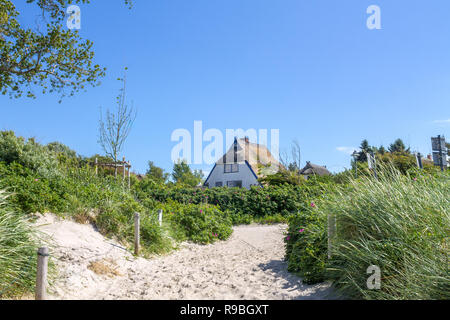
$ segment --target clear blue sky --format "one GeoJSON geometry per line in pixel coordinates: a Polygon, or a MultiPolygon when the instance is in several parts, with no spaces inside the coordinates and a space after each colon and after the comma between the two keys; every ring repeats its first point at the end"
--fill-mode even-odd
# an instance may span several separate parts
{"type": "MultiPolygon", "coordinates": [[[[171,151],[175,143],[170,141],[172,131],[181,127],[193,131],[193,120],[202,120],[205,128],[231,129],[244,128],[280,129],[281,149],[287,149],[293,139],[298,139],[302,149],[302,160],[326,165],[335,172],[349,166],[350,156],[345,152],[346,148],[357,147],[364,137],[373,145],[388,144],[400,136],[413,150],[430,153],[430,137],[441,133],[450,138],[450,1],[380,0],[313,0],[136,0],[133,10],[128,10],[121,0],[109,1],[94,0],[90,5],[81,5],[82,15],[81,36],[95,41],[96,62],[108,68],[106,77],[100,87],[92,88],[58,104],[58,95],[37,95],[37,99],[22,98],[14,100],[0,95],[0,130],[13,130],[26,137],[35,137],[42,143],[60,141],[86,156],[102,152],[97,142],[99,107],[113,107],[120,83],[115,79],[121,75],[124,66],[128,66],[128,97],[138,109],[138,116],[124,151],[139,172],[145,172],[148,159],[171,171],[171,151]],[[368,30],[366,8],[373,3],[381,7],[382,30],[368,30]]],[[[29,24],[35,20],[33,6],[14,0],[19,11],[27,14],[26,20],[29,24]]],[[[196,167],[209,171],[208,166],[196,167]]]]}

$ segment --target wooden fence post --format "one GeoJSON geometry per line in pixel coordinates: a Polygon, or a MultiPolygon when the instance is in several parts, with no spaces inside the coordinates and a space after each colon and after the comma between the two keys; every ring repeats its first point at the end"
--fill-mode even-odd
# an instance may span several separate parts
{"type": "Polygon", "coordinates": [[[335,236],[336,230],[336,218],[334,215],[330,215],[329,213],[328,218],[328,259],[331,259],[333,247],[333,240],[335,236]]]}
{"type": "Polygon", "coordinates": [[[96,156],[95,161],[95,174],[98,175],[98,159],[96,156]]]}
{"type": "Polygon", "coordinates": [[[139,255],[140,237],[140,215],[139,213],[135,213],[134,219],[135,227],[135,255],[139,255]]]}
{"type": "Polygon", "coordinates": [[[158,215],[159,225],[162,226],[163,210],[161,208],[158,212],[158,215]]]}
{"type": "Polygon", "coordinates": [[[36,285],[35,298],[37,300],[46,300],[47,279],[48,267],[48,262],[49,252],[48,248],[39,248],[38,252],[36,285]]]}
{"type": "Polygon", "coordinates": [[[131,163],[132,162],[128,161],[128,188],[131,189],[131,181],[130,177],[131,163]]]}
{"type": "Polygon", "coordinates": [[[126,171],[125,173],[126,167],[125,157],[123,157],[122,167],[123,169],[123,181],[125,181],[125,177],[126,171]]]}

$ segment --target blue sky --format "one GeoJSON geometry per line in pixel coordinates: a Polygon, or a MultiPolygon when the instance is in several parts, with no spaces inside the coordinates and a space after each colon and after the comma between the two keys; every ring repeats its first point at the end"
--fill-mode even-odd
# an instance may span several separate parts
{"type": "MultiPolygon", "coordinates": [[[[128,66],[128,97],[138,109],[138,116],[123,152],[138,172],[145,172],[148,159],[171,172],[171,151],[177,143],[171,141],[171,134],[175,129],[184,128],[192,132],[194,120],[202,120],[204,128],[231,129],[280,129],[280,149],[289,149],[292,139],[297,139],[302,149],[302,160],[324,165],[336,172],[350,165],[349,148],[357,147],[364,137],[373,145],[388,144],[400,137],[414,150],[429,153],[431,148],[430,137],[442,133],[450,138],[450,4],[449,0],[415,1],[349,0],[345,1],[257,0],[136,0],[133,10],[128,10],[121,1],[94,1],[90,5],[81,5],[82,21],[81,36],[93,40],[96,54],[95,61],[108,69],[100,87],[92,88],[58,104],[58,95],[37,95],[36,99],[22,98],[13,100],[0,95],[0,130],[13,130],[26,137],[36,137],[42,144],[58,140],[86,156],[102,152],[97,142],[99,107],[113,108],[120,84],[116,79],[121,76],[124,66],[128,66]],[[370,30],[366,27],[367,7],[373,3],[381,7],[382,30],[370,30]]],[[[24,1],[14,1],[19,11],[25,14],[24,23],[33,23],[35,12],[24,1]]],[[[208,171],[212,166],[193,166],[208,171]]]]}

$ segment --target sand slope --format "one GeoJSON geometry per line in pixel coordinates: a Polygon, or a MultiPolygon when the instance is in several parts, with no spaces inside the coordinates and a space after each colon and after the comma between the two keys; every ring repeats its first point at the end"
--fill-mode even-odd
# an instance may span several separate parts
{"type": "Polygon", "coordinates": [[[54,243],[52,254],[58,269],[58,275],[50,289],[50,299],[57,299],[217,299],[319,299],[332,298],[331,290],[328,284],[309,286],[302,284],[300,278],[288,273],[283,258],[284,254],[283,233],[286,227],[281,225],[271,226],[252,225],[235,227],[232,237],[227,241],[204,246],[189,243],[183,244],[181,249],[169,255],[151,259],[135,258],[117,243],[105,238],[90,225],[81,225],[71,221],[59,220],[51,214],[40,218],[36,224],[54,243]]]}

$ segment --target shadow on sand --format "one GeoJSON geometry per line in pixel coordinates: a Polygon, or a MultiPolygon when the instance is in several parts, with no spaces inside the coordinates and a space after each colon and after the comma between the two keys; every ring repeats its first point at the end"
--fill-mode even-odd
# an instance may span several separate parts
{"type": "Polygon", "coordinates": [[[313,285],[309,285],[303,284],[301,278],[294,274],[287,271],[287,263],[282,260],[272,260],[267,263],[259,264],[259,266],[263,271],[267,271],[272,272],[277,279],[282,279],[286,281],[285,286],[284,284],[283,289],[292,290],[300,290],[306,294],[300,295],[294,298],[294,300],[338,300],[339,298],[334,291],[330,283],[322,283],[313,285]]]}

